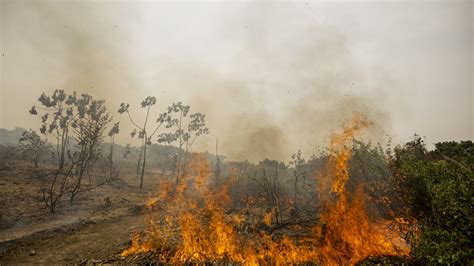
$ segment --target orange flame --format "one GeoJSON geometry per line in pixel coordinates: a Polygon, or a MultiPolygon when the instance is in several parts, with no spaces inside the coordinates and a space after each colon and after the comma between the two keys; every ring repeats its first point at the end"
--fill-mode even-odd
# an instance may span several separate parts
{"type": "Polygon", "coordinates": [[[364,199],[363,186],[359,185],[355,192],[351,195],[352,201],[348,201],[349,192],[345,191],[345,186],[349,178],[348,162],[351,157],[351,143],[357,132],[371,125],[364,117],[357,114],[346,124],[341,132],[332,136],[329,148],[330,150],[330,157],[328,166],[329,174],[327,176],[332,182],[330,191],[335,194],[336,199],[331,198],[329,194],[325,193],[327,182],[322,182],[322,186],[320,186],[320,194],[327,197],[322,199],[325,209],[322,213],[320,219],[320,225],[314,228],[315,234],[321,238],[322,245],[319,247],[321,255],[319,262],[326,264],[353,264],[367,257],[379,255],[400,255],[405,254],[409,251],[406,247],[398,248],[390,241],[387,230],[383,230],[382,223],[371,222],[364,206],[364,199]]]}
{"type": "MultiPolygon", "coordinates": [[[[227,209],[232,200],[229,191],[234,179],[230,178],[221,187],[210,184],[211,169],[209,163],[200,156],[190,162],[190,174],[178,185],[166,180],[160,183],[160,192],[158,196],[148,201],[147,205],[159,210],[160,216],[158,220],[150,218],[150,224],[144,238],[140,240],[138,235],[133,236],[131,247],[122,252],[122,256],[143,252],[153,252],[160,255],[160,261],[171,263],[202,262],[217,262],[228,261],[247,265],[264,264],[280,264],[314,262],[325,264],[353,264],[367,257],[379,255],[403,255],[408,253],[408,247],[402,243],[391,243],[390,238],[398,238],[397,233],[386,229],[386,221],[375,222],[370,220],[365,208],[363,187],[361,184],[352,195],[344,188],[349,178],[348,162],[351,157],[351,142],[359,131],[367,127],[371,124],[363,116],[357,115],[344,125],[342,132],[331,135],[329,158],[325,173],[319,181],[319,192],[323,206],[322,212],[314,216],[319,218],[319,222],[307,236],[298,238],[283,236],[278,239],[266,231],[248,232],[241,228],[252,221],[242,215],[229,213],[227,209]]],[[[265,215],[262,222],[268,226],[272,224],[271,212],[265,215]]]]}

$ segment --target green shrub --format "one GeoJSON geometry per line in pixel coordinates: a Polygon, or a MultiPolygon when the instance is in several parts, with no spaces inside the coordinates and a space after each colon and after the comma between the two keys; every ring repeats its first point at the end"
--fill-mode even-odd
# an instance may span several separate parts
{"type": "Polygon", "coordinates": [[[454,142],[444,143],[437,143],[435,151],[427,152],[422,140],[418,138],[402,147],[398,147],[395,151],[395,164],[401,190],[404,194],[404,201],[410,210],[409,215],[418,221],[420,228],[420,234],[416,243],[413,247],[413,254],[418,258],[431,263],[473,264],[474,251],[473,232],[474,228],[473,211],[474,200],[473,196],[474,186],[474,178],[472,164],[472,160],[474,152],[473,143],[469,141],[458,143],[454,142]]]}

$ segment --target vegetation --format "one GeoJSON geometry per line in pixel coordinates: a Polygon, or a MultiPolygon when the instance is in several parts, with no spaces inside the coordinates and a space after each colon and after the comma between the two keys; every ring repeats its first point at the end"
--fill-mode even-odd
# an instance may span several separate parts
{"type": "Polygon", "coordinates": [[[42,106],[33,106],[29,113],[37,116],[39,111],[44,113],[41,117],[42,126],[39,131],[46,137],[53,137],[56,141],[56,155],[58,159],[56,169],[50,174],[42,190],[42,199],[51,212],[54,213],[63,196],[68,195],[72,203],[78,193],[82,191],[82,182],[86,175],[90,175],[90,170],[93,164],[101,155],[101,151],[100,147],[103,140],[103,134],[107,126],[111,119],[106,109],[104,100],[94,100],[89,94],[82,94],[78,97],[76,92],[68,96],[63,90],[55,90],[51,96],[48,96],[43,93],[38,100],[42,106]]]}
{"type": "Polygon", "coordinates": [[[138,159],[137,166],[137,178],[140,174],[140,189],[144,188],[143,187],[143,180],[145,172],[147,152],[147,148],[152,142],[152,138],[157,132],[164,123],[170,119],[167,112],[160,114],[156,120],[157,125],[150,131],[147,127],[150,117],[150,108],[157,103],[155,97],[147,96],[141,103],[141,108],[146,109],[146,113],[142,124],[138,125],[132,117],[129,110],[129,104],[125,103],[121,103],[120,107],[117,111],[121,114],[126,113],[130,121],[134,127],[134,129],[131,133],[132,138],[136,135],[138,129],[138,138],[142,140],[140,155],[138,159]]]}
{"type": "MultiPolygon", "coordinates": [[[[349,179],[346,185],[347,190],[356,192],[358,184],[364,184],[364,190],[370,200],[365,203],[370,216],[390,218],[395,221],[394,225],[400,228],[411,247],[411,262],[427,263],[472,264],[474,259],[473,237],[474,227],[473,199],[474,183],[474,145],[472,141],[450,142],[437,143],[434,150],[430,151],[426,148],[423,138],[415,135],[414,139],[401,146],[385,149],[380,146],[354,140],[352,148],[352,156],[349,162],[349,179]]],[[[270,231],[281,230],[296,225],[304,227],[307,223],[308,212],[315,210],[305,199],[311,199],[317,202],[318,196],[314,189],[319,179],[305,178],[321,171],[324,163],[328,158],[324,151],[312,156],[310,160],[306,160],[299,150],[291,156],[288,166],[275,161],[265,160],[255,165],[247,162],[228,162],[223,164],[223,170],[236,169],[240,180],[238,184],[244,188],[235,188],[241,200],[252,199],[264,199],[262,206],[272,214],[270,231]]],[[[399,263],[407,260],[402,258],[387,257],[376,259],[369,259],[366,263],[399,263]]],[[[243,201],[240,206],[246,206],[243,201]]]]}
{"type": "Polygon", "coordinates": [[[205,121],[205,115],[201,113],[195,113],[188,115],[191,106],[185,105],[179,102],[175,103],[168,107],[167,113],[166,128],[171,128],[175,131],[160,134],[158,140],[159,143],[172,143],[177,142],[178,150],[176,165],[177,172],[176,175],[176,183],[179,184],[180,174],[180,170],[183,177],[186,173],[186,163],[188,154],[197,137],[210,133],[209,130],[206,126],[205,121]]]}
{"type": "Polygon", "coordinates": [[[108,178],[111,179],[116,179],[118,174],[117,170],[114,164],[114,159],[115,137],[119,132],[119,122],[118,122],[113,125],[113,127],[109,130],[108,135],[110,138],[110,150],[108,158],[109,168],[108,178]]]}
{"type": "Polygon", "coordinates": [[[474,187],[474,145],[472,141],[450,142],[437,143],[434,151],[428,151],[422,138],[416,136],[413,140],[400,147],[396,148],[393,163],[396,172],[394,176],[398,180],[399,190],[399,197],[404,204],[405,209],[399,210],[400,215],[407,220],[416,221],[419,226],[419,231],[411,234],[411,240],[414,256],[425,262],[433,263],[472,264],[474,259],[473,235],[474,231],[473,195],[474,187]]]}
{"type": "Polygon", "coordinates": [[[24,158],[33,162],[35,167],[38,168],[40,159],[49,151],[50,146],[45,139],[43,139],[33,130],[23,131],[21,138],[19,140],[19,144],[18,149],[22,154],[24,158]]]}
{"type": "MultiPolygon", "coordinates": [[[[51,213],[55,213],[59,205],[66,199],[73,203],[78,194],[98,187],[113,179],[119,179],[119,173],[126,171],[129,161],[140,180],[138,188],[143,189],[147,163],[161,170],[161,179],[173,178],[174,189],[192,185],[187,172],[197,171],[191,160],[192,154],[191,149],[198,138],[209,133],[206,123],[206,116],[201,113],[190,113],[191,107],[180,102],[174,103],[161,113],[153,115],[152,108],[156,103],[156,98],[149,96],[142,101],[141,106],[145,110],[142,123],[137,123],[130,113],[128,104],[121,103],[118,113],[127,115],[134,129],[130,135],[141,140],[141,147],[123,146],[115,143],[115,138],[120,132],[118,121],[108,128],[112,119],[106,108],[104,100],[98,100],[87,94],[67,94],[62,90],[57,90],[50,96],[43,93],[39,99],[40,106],[33,106],[30,112],[33,116],[41,114],[41,126],[38,133],[33,130],[24,131],[19,138],[17,146],[2,146],[0,155],[4,161],[26,159],[32,162],[44,183],[40,191],[41,200],[51,213]],[[110,143],[105,145],[104,140],[107,136],[110,143]],[[101,154],[106,149],[106,155],[101,154]]],[[[343,148],[348,150],[348,157],[337,154],[347,162],[348,181],[343,183],[348,208],[362,206],[367,212],[367,221],[378,220],[393,221],[392,225],[397,227],[410,245],[409,261],[423,263],[474,264],[474,258],[474,205],[474,143],[470,141],[436,143],[433,150],[428,150],[423,139],[416,134],[412,140],[393,149],[356,140],[343,148]],[[362,202],[358,196],[363,194],[366,200],[362,202]]],[[[342,194],[333,191],[323,196],[320,189],[324,185],[328,162],[335,161],[334,150],[323,149],[308,157],[299,150],[290,156],[288,163],[267,159],[255,163],[226,161],[225,156],[218,155],[216,141],[216,154],[201,153],[205,159],[212,161],[213,169],[209,168],[210,190],[217,194],[222,193],[221,187],[230,193],[230,209],[219,215],[237,212],[244,216],[261,217],[254,229],[278,235],[288,231],[320,229],[324,237],[326,227],[322,213],[328,208],[328,201],[340,198],[342,194]]],[[[382,259],[368,258],[367,263],[375,262],[406,261],[406,257],[387,257],[382,259]]]]}

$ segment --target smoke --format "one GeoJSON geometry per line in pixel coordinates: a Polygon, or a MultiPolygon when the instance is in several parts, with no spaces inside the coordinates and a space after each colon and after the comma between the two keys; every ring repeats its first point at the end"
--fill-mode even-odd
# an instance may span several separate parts
{"type": "MultiPolygon", "coordinates": [[[[161,113],[171,102],[180,101],[191,106],[191,112],[206,113],[211,134],[201,138],[193,149],[214,151],[216,138],[219,138],[219,151],[231,159],[256,161],[269,158],[287,161],[292,153],[301,148],[309,156],[317,145],[325,145],[331,132],[355,112],[366,114],[375,125],[369,137],[379,139],[385,135],[390,125],[390,118],[374,96],[362,70],[355,63],[344,34],[332,27],[319,22],[298,20],[299,8],[287,9],[285,5],[240,5],[228,8],[200,5],[194,13],[192,7],[183,5],[79,3],[56,3],[18,4],[7,1],[4,33],[6,57],[4,67],[12,76],[5,75],[6,94],[17,88],[28,95],[20,121],[34,129],[38,121],[27,116],[28,107],[33,105],[42,91],[51,92],[59,87],[70,91],[86,92],[106,100],[115,120],[121,121],[121,133],[116,140],[120,143],[134,143],[128,134],[132,128],[126,117],[119,116],[116,111],[120,102],[130,102],[132,114],[141,121],[139,102],[148,95],[158,97],[158,103],[153,114],[161,113]],[[21,79],[19,73],[23,69],[29,70],[29,79],[21,79]],[[163,15],[170,10],[182,15],[175,18],[163,15]],[[29,51],[26,55],[13,55],[13,51],[29,51]],[[189,29],[192,25],[203,30],[197,33],[189,29]],[[188,15],[195,15],[183,22],[178,21],[188,15]],[[206,20],[202,12],[212,17],[206,20]]],[[[14,103],[6,103],[8,109],[14,103]]]]}
{"type": "Polygon", "coordinates": [[[270,158],[286,161],[292,153],[300,149],[308,155],[315,152],[315,146],[321,146],[326,144],[331,133],[355,113],[365,114],[374,124],[366,138],[376,141],[383,140],[390,127],[390,118],[387,113],[380,105],[380,99],[369,94],[370,88],[363,72],[354,62],[345,36],[336,29],[315,23],[308,26],[297,26],[286,20],[280,19],[285,16],[293,17],[298,14],[285,13],[279,5],[268,10],[266,5],[260,9],[253,6],[245,10],[246,19],[238,22],[245,27],[241,32],[232,32],[241,43],[242,48],[234,60],[227,79],[232,85],[227,89],[223,85],[219,91],[205,92],[222,104],[205,104],[203,108],[213,106],[209,113],[220,118],[211,121],[213,129],[217,130],[222,143],[222,149],[230,158],[241,160],[248,159],[254,161],[270,158]]]}

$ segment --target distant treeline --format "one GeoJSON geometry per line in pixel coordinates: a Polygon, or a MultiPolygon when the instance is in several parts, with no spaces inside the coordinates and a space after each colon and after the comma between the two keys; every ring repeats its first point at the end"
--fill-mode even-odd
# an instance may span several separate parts
{"type": "MultiPolygon", "coordinates": [[[[152,144],[149,147],[149,154],[147,155],[150,165],[153,166],[162,168],[165,162],[168,161],[171,166],[171,161],[174,155],[179,152],[179,148],[172,145],[152,144]]],[[[13,148],[19,144],[19,141],[22,136],[23,132],[27,131],[25,128],[17,127],[11,130],[0,128],[0,149],[3,154],[8,147],[13,148]]],[[[138,158],[141,149],[138,147],[127,145],[122,145],[115,143],[114,150],[115,155],[114,159],[119,162],[131,162],[135,163],[138,158]]],[[[210,161],[213,162],[216,160],[216,156],[208,152],[201,153],[210,161]]],[[[101,150],[109,152],[111,143],[106,142],[101,145],[101,150]]],[[[45,154],[42,162],[53,161],[51,154],[45,154]]],[[[49,144],[53,145],[55,144],[51,143],[49,144]]],[[[20,156],[18,153],[16,156],[20,156]]]]}

